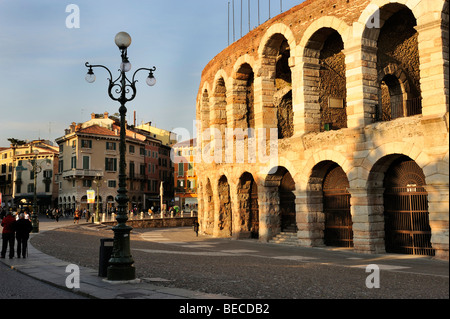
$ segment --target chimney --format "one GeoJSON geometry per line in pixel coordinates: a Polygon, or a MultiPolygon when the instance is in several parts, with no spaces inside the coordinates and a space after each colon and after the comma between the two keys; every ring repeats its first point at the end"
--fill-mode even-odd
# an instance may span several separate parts
{"type": "Polygon", "coordinates": [[[108,112],[104,112],[104,119],[108,119],[109,115],[109,113],[108,112]]]}
{"type": "Polygon", "coordinates": [[[91,119],[95,119],[95,113],[91,113],[91,119]]]}
{"type": "Polygon", "coordinates": [[[70,125],[70,133],[76,132],[75,131],[76,123],[75,122],[71,122],[73,123],[70,125]]]}

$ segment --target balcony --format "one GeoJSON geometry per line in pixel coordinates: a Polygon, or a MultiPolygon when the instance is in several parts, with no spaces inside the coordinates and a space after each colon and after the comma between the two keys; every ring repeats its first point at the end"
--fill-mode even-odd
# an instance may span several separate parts
{"type": "Polygon", "coordinates": [[[70,170],[64,171],[62,174],[63,179],[86,178],[104,177],[103,176],[104,174],[102,170],[81,169],[72,169],[70,170]]]}

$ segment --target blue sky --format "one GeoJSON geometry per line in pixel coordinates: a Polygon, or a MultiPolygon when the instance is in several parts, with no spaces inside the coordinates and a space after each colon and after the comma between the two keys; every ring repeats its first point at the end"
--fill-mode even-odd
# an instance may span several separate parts
{"type": "MultiPolygon", "coordinates": [[[[115,35],[122,30],[127,32],[133,37],[128,53],[133,69],[156,66],[157,86],[149,87],[145,84],[146,72],[138,72],[137,97],[127,105],[127,118],[131,123],[136,110],[137,123],[152,122],[154,126],[169,130],[184,128],[192,132],[195,113],[196,98],[202,70],[210,60],[228,45],[228,3],[232,4],[232,0],[131,0],[127,1],[105,0],[38,0],[0,0],[0,63],[1,67],[0,86],[0,146],[9,147],[8,137],[26,140],[41,138],[53,141],[64,134],[64,130],[73,122],[79,123],[89,120],[91,113],[118,112],[118,103],[111,100],[107,92],[107,72],[100,69],[95,70],[97,78],[96,83],[88,84],[84,79],[87,69],[84,62],[106,65],[116,77],[120,62],[120,53],[114,42],[115,35]],[[80,28],[67,28],[66,19],[71,13],[65,12],[68,4],[76,4],[80,11],[80,28]]],[[[271,18],[280,13],[280,2],[284,12],[303,1],[300,0],[271,0],[271,18]]],[[[235,35],[237,40],[241,33],[240,11],[241,1],[235,0],[235,35]]],[[[260,23],[265,22],[269,17],[269,0],[260,0],[260,23]]],[[[257,0],[250,0],[251,10],[251,28],[258,26],[257,0]]],[[[243,0],[243,34],[248,33],[248,0],[243,0]]],[[[233,35],[230,27],[230,43],[233,35]]]]}

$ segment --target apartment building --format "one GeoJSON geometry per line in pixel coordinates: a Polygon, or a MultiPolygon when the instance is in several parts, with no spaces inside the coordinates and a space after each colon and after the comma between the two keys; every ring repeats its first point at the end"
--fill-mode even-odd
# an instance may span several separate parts
{"type": "Polygon", "coordinates": [[[197,176],[195,170],[196,143],[196,139],[191,139],[173,145],[174,179],[175,188],[174,197],[174,204],[179,206],[183,211],[197,211],[197,176]]]}
{"type": "Polygon", "coordinates": [[[7,209],[11,208],[16,209],[27,209],[31,210],[35,199],[39,212],[44,212],[45,209],[53,207],[56,203],[58,190],[55,183],[55,177],[54,172],[58,166],[59,158],[58,148],[49,141],[43,140],[36,140],[29,142],[20,142],[12,144],[9,147],[0,149],[0,191],[2,199],[1,204],[2,208],[7,209]]]}
{"type": "MultiPolygon", "coordinates": [[[[98,204],[100,212],[111,212],[116,210],[117,206],[115,199],[118,187],[119,163],[120,124],[118,120],[107,113],[99,114],[92,113],[90,120],[81,124],[72,123],[63,136],[55,140],[59,146],[60,160],[58,170],[58,185],[59,191],[58,204],[61,209],[87,209],[94,211],[98,204]],[[95,191],[95,204],[88,203],[88,192],[95,191]]],[[[148,132],[136,129],[132,126],[127,126],[126,139],[126,166],[128,198],[128,210],[136,212],[146,211],[151,207],[157,207],[160,202],[159,189],[161,178],[170,178],[170,166],[164,167],[161,162],[168,163],[169,152],[159,139],[151,137],[148,132]]],[[[171,200],[168,192],[165,200],[171,200]]]]}

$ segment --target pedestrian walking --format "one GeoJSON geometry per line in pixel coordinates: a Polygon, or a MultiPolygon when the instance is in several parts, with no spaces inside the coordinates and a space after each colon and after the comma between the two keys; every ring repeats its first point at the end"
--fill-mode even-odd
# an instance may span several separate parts
{"type": "Polygon", "coordinates": [[[5,258],[8,245],[9,245],[9,257],[11,260],[14,256],[14,247],[15,231],[15,227],[16,221],[12,214],[12,212],[8,212],[6,216],[3,219],[1,224],[3,228],[2,235],[2,243],[1,258],[5,258]]]}
{"type": "Polygon", "coordinates": [[[20,258],[21,256],[26,259],[27,253],[27,246],[30,232],[31,232],[33,228],[31,223],[29,219],[25,218],[25,216],[22,212],[19,216],[19,220],[17,221],[15,226],[17,245],[17,257],[20,258]]]}
{"type": "Polygon", "coordinates": [[[80,216],[80,212],[77,208],[74,214],[74,223],[79,224],[80,216]]]}
{"type": "Polygon", "coordinates": [[[197,237],[198,237],[199,225],[198,221],[195,221],[194,224],[194,230],[195,232],[197,237]]]}

